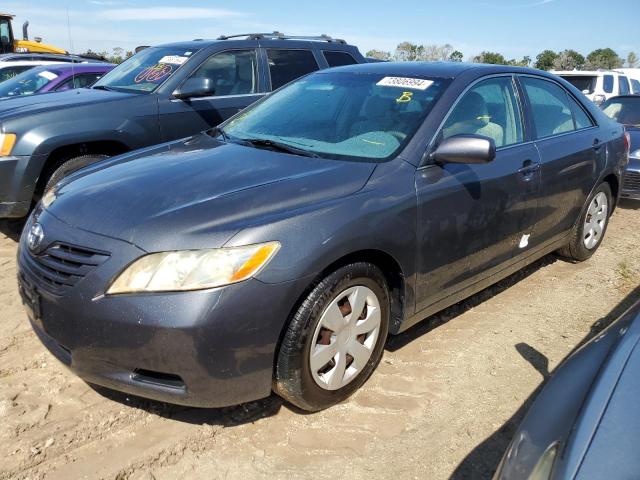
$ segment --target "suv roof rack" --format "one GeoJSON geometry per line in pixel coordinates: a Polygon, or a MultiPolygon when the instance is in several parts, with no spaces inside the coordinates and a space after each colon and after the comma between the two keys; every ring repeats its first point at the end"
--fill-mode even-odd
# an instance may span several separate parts
{"type": "Polygon", "coordinates": [[[303,36],[287,35],[281,32],[275,31],[274,32],[262,33],[253,33],[229,35],[222,35],[217,38],[217,40],[225,40],[234,38],[245,37],[248,39],[256,40],[265,39],[290,40],[326,41],[324,42],[346,44],[346,41],[342,39],[337,39],[325,34],[317,36],[303,36]]]}

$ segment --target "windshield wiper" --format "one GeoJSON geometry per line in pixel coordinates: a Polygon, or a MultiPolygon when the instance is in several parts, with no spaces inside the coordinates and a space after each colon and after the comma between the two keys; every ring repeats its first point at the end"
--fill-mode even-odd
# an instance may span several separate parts
{"type": "Polygon", "coordinates": [[[97,85],[90,88],[94,89],[110,91],[115,91],[111,88],[103,85],[97,85]]]}
{"type": "Polygon", "coordinates": [[[317,158],[320,156],[318,154],[302,149],[294,147],[288,144],[267,139],[251,138],[247,138],[245,139],[238,139],[244,143],[256,147],[265,147],[287,153],[295,154],[296,155],[317,158]]]}

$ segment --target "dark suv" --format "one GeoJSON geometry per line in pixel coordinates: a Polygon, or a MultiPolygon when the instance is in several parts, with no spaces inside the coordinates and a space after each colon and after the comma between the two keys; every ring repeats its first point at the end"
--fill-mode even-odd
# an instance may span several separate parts
{"type": "Polygon", "coordinates": [[[311,37],[289,37],[276,32],[270,34],[251,34],[162,45],[143,50],[107,74],[90,89],[77,90],[39,97],[14,99],[3,102],[0,108],[0,217],[23,217],[48,186],[81,167],[110,156],[195,134],[218,124],[273,90],[307,73],[325,68],[367,62],[355,47],[327,36],[311,37]]]}

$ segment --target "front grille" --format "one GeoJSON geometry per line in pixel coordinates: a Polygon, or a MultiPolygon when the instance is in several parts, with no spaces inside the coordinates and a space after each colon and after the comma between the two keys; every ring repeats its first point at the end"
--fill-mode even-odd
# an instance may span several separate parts
{"type": "Polygon", "coordinates": [[[624,175],[623,190],[635,190],[640,191],[640,173],[631,171],[626,171],[624,175]]]}
{"type": "Polygon", "coordinates": [[[54,243],[41,253],[35,254],[28,252],[26,248],[21,248],[21,264],[31,275],[39,280],[40,286],[54,293],[60,293],[65,289],[73,286],[90,272],[109,258],[109,253],[61,243],[54,243]]]}

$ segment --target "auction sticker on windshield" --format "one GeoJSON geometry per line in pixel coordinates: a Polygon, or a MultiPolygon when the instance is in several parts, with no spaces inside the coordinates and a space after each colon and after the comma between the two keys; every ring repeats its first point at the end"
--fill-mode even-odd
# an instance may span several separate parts
{"type": "Polygon", "coordinates": [[[410,88],[420,90],[425,90],[431,86],[434,82],[430,80],[421,79],[417,78],[401,77],[385,77],[375,85],[381,86],[385,86],[405,88],[410,88]]]}
{"type": "Polygon", "coordinates": [[[185,56],[169,55],[161,58],[158,63],[163,64],[170,64],[181,65],[187,61],[188,57],[185,56]]]}
{"type": "Polygon", "coordinates": [[[55,73],[47,71],[43,71],[39,73],[39,76],[51,81],[58,77],[55,73]]]}

